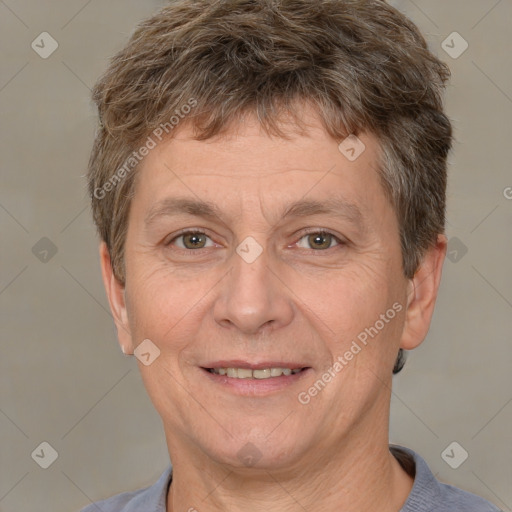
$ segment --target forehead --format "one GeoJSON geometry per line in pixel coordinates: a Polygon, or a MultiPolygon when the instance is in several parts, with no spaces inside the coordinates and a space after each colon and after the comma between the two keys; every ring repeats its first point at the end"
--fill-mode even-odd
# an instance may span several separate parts
{"type": "Polygon", "coordinates": [[[259,203],[259,209],[283,217],[291,213],[297,216],[337,211],[348,219],[360,223],[374,206],[381,207],[386,199],[379,174],[380,147],[376,136],[365,134],[343,140],[334,140],[326,131],[319,119],[309,118],[306,133],[288,132],[286,138],[270,136],[254,118],[218,136],[205,140],[196,140],[193,126],[183,126],[172,139],[162,141],[146,156],[139,169],[134,199],[134,203],[143,204],[144,208],[136,208],[138,216],[143,216],[144,222],[151,222],[160,215],[182,211],[190,214],[221,218],[239,214],[245,210],[249,211],[259,203]]]}

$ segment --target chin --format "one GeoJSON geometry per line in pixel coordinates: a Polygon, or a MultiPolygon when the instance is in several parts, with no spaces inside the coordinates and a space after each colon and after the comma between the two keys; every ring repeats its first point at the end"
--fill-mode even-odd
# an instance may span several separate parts
{"type": "Polygon", "coordinates": [[[274,470],[290,468],[301,461],[305,448],[303,432],[300,436],[285,430],[279,434],[271,433],[274,427],[256,431],[251,428],[251,435],[247,435],[247,430],[243,433],[238,431],[236,436],[228,440],[224,438],[216,441],[210,438],[207,446],[203,445],[203,452],[208,454],[210,458],[219,464],[238,471],[243,469],[258,470],[274,470]]]}

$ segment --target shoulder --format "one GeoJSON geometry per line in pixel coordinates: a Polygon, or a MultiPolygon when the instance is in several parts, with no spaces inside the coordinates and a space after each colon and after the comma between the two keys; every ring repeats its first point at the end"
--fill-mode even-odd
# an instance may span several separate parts
{"type": "Polygon", "coordinates": [[[412,490],[400,512],[500,512],[500,509],[485,499],[453,486],[439,482],[432,473],[427,464],[418,454],[409,449],[393,445],[389,448],[405,470],[414,474],[414,482],[412,490]]]}
{"type": "Polygon", "coordinates": [[[135,491],[123,493],[112,497],[102,501],[96,502],[84,508],[81,512],[98,512],[99,509],[103,512],[136,512],[143,510],[146,512],[165,512],[168,488],[170,484],[172,475],[172,469],[170,466],[153,486],[135,491]]]}
{"type": "Polygon", "coordinates": [[[458,510],[470,512],[499,512],[500,509],[485,499],[473,494],[450,485],[440,483],[443,499],[444,506],[447,511],[454,511],[458,510]]]}

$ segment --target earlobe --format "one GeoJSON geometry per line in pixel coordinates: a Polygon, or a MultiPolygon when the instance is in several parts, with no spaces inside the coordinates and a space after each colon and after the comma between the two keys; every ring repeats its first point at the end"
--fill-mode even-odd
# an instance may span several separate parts
{"type": "Polygon", "coordinates": [[[116,277],[113,271],[110,255],[105,242],[101,242],[99,250],[103,281],[110,307],[117,331],[118,339],[121,349],[124,354],[133,354],[133,347],[130,328],[129,324],[125,298],[125,287],[116,277]]]}
{"type": "Polygon", "coordinates": [[[412,279],[409,280],[407,294],[407,299],[406,318],[401,340],[400,347],[406,350],[411,350],[419,346],[426,336],[428,332],[434,310],[442,272],[442,268],[446,253],[447,241],[445,235],[439,235],[436,244],[429,248],[423,258],[420,265],[412,279]]]}

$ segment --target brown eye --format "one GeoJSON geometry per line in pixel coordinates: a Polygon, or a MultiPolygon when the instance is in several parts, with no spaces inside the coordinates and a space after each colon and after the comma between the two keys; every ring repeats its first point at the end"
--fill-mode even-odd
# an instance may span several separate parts
{"type": "Polygon", "coordinates": [[[329,249],[334,246],[339,244],[335,236],[329,233],[323,232],[319,232],[315,233],[312,233],[302,237],[298,244],[300,247],[309,249],[320,250],[324,250],[329,249]]]}

